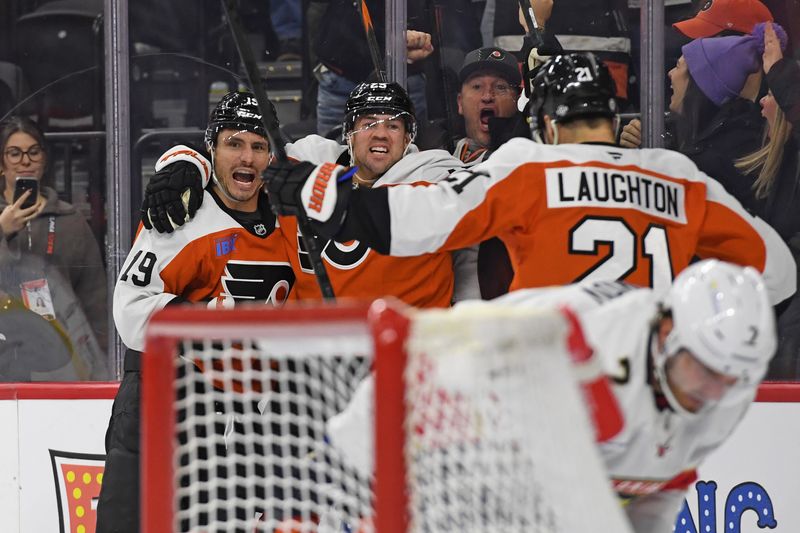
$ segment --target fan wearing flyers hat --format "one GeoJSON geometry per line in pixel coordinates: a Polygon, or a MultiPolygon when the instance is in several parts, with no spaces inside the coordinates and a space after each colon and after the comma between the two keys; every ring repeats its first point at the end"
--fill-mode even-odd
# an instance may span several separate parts
{"type": "Polygon", "coordinates": [[[483,160],[490,145],[490,122],[494,117],[503,118],[515,115],[517,108],[517,102],[521,92],[521,79],[520,68],[514,55],[504,49],[495,47],[486,47],[471,51],[466,55],[459,73],[460,90],[457,96],[458,112],[463,118],[466,137],[461,139],[457,144],[454,155],[467,164],[473,164],[483,160]]]}
{"type": "MultiPolygon", "coordinates": [[[[513,54],[501,48],[487,47],[471,51],[466,55],[459,73],[460,90],[457,96],[458,112],[463,118],[466,136],[457,142],[453,155],[470,167],[484,160],[490,151],[501,143],[498,138],[506,139],[515,136],[529,137],[529,129],[524,117],[516,108],[520,97],[522,79],[517,61],[513,54]]],[[[490,299],[506,292],[513,276],[507,250],[499,239],[493,237],[478,246],[478,274],[481,296],[485,299],[490,299]]]]}

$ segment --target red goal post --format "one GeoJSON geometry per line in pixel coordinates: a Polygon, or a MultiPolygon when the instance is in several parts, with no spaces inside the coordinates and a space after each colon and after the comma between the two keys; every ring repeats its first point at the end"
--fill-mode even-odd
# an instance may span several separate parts
{"type": "Polygon", "coordinates": [[[569,362],[569,333],[574,325],[558,310],[500,310],[485,304],[447,310],[414,312],[380,299],[372,304],[347,303],[277,309],[212,310],[195,308],[168,308],[155,315],[148,328],[142,380],[142,532],[339,531],[390,533],[464,531],[575,531],[584,526],[593,530],[626,531],[627,526],[611,492],[592,442],[592,428],[569,362]],[[374,440],[374,478],[358,470],[329,432],[331,419],[348,408],[362,383],[374,372],[374,427],[350,426],[354,438],[369,430],[374,440]]]}

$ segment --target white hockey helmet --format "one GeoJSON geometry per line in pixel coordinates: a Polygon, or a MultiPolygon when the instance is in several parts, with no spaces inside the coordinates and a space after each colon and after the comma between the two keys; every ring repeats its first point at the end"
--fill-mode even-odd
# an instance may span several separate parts
{"type": "Polygon", "coordinates": [[[716,372],[737,378],[741,384],[757,384],[764,376],[769,362],[776,350],[777,340],[774,312],[768,298],[767,292],[760,274],[751,267],[742,267],[713,259],[699,262],[688,267],[678,275],[664,301],[665,307],[671,311],[673,328],[666,339],[664,353],[667,358],[686,348],[703,364],[716,372]]]}
{"type": "Polygon", "coordinates": [[[683,407],[676,397],[667,379],[667,361],[685,348],[705,366],[719,373],[737,378],[736,384],[720,401],[738,403],[743,396],[749,396],[763,377],[777,344],[774,312],[768,300],[767,292],[759,273],[751,267],[741,267],[716,260],[704,260],[688,267],[680,273],[662,301],[663,308],[671,314],[673,326],[664,343],[663,349],[658,349],[657,337],[653,337],[654,371],[662,391],[674,412],[691,419],[702,411],[691,412],[683,407]]]}

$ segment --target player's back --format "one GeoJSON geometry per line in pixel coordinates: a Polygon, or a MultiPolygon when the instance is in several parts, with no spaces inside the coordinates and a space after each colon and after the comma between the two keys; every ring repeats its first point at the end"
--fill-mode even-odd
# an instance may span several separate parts
{"type": "Polygon", "coordinates": [[[730,199],[719,184],[707,178],[683,155],[665,150],[628,150],[609,145],[575,144],[543,147],[525,139],[505,149],[498,150],[496,158],[505,152],[510,160],[519,159],[521,164],[494,186],[502,188],[505,183],[524,182],[528,199],[520,201],[519,222],[499,235],[505,242],[517,273],[510,289],[569,283],[585,280],[622,280],[636,285],[666,288],[677,273],[688,265],[693,256],[708,252],[720,258],[763,266],[765,251],[739,245],[727,235],[757,234],[742,217],[750,217],[730,199]]]}

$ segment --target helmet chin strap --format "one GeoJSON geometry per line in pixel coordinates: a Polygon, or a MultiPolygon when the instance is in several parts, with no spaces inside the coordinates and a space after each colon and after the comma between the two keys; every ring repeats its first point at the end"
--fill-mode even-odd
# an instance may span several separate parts
{"type": "MultiPolygon", "coordinates": [[[[364,131],[364,128],[358,130],[354,130],[347,133],[345,135],[350,162],[352,166],[358,166],[358,162],[356,160],[353,145],[353,136],[361,131],[364,131]]],[[[357,184],[373,183],[381,178],[379,176],[372,180],[365,180],[359,177],[356,171],[354,178],[357,184]]],[[[406,143],[401,159],[409,154],[410,148],[413,143],[414,135],[410,135],[410,140],[406,143]]]]}
{"type": "Polygon", "coordinates": [[[209,152],[211,156],[212,171],[211,174],[213,182],[217,187],[220,192],[230,201],[234,203],[238,203],[240,201],[232,197],[220,180],[218,180],[217,175],[215,168],[215,149],[214,145],[209,147],[209,152]]]}
{"type": "Polygon", "coordinates": [[[552,127],[553,133],[553,140],[551,144],[553,145],[557,145],[558,143],[558,126],[557,121],[553,119],[550,123],[552,127]]]}

